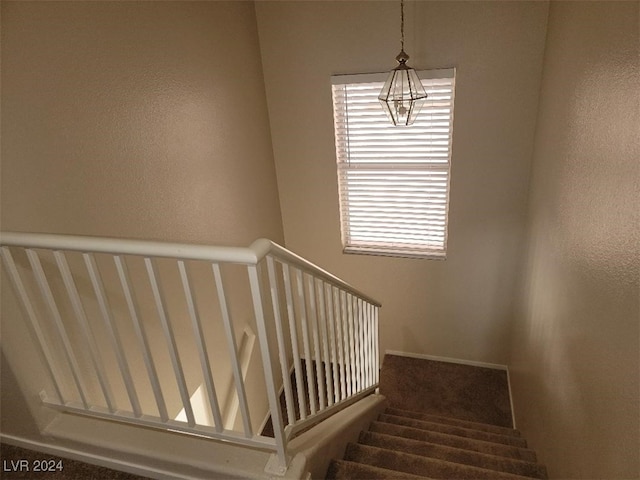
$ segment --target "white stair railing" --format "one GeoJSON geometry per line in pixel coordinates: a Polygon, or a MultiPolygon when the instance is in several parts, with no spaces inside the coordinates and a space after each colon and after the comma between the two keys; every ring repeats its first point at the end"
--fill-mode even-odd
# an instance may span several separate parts
{"type": "Polygon", "coordinates": [[[43,359],[50,386],[41,394],[44,404],[55,409],[146,426],[206,436],[275,452],[272,472],[283,473],[288,465],[287,442],[293,435],[374,391],[379,383],[378,312],[380,304],[319,267],[269,240],[260,239],[247,248],[208,246],[75,236],[1,232],[0,253],[8,276],[43,359]],[[236,334],[250,321],[257,332],[260,368],[242,368],[236,334]],[[229,415],[220,406],[235,405],[241,416],[241,429],[226,428],[223,419],[229,415]],[[191,397],[200,388],[199,398],[206,398],[208,411],[202,416],[193,407],[191,397]],[[267,412],[273,428],[273,437],[255,432],[267,412]],[[264,383],[263,395],[247,396],[247,389],[264,383]],[[233,378],[236,392],[224,393],[228,378],[233,378]],[[280,399],[281,388],[284,396],[284,414],[280,399]]]}
{"type": "Polygon", "coordinates": [[[286,409],[285,434],[287,438],[330,415],[347,405],[375,390],[378,384],[378,303],[328,272],[272,242],[260,240],[253,244],[266,252],[266,279],[262,284],[269,289],[269,316],[275,326],[277,348],[286,409]]]}

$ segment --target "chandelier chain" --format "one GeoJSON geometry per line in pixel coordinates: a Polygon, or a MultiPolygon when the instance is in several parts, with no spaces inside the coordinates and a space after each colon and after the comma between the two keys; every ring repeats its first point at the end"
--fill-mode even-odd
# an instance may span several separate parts
{"type": "Polygon", "coordinates": [[[401,8],[401,50],[404,51],[404,0],[401,0],[400,4],[401,8]]]}

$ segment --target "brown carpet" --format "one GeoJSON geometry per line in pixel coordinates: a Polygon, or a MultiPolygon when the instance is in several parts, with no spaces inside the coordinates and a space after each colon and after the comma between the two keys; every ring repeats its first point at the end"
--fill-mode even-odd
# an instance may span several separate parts
{"type": "Polygon", "coordinates": [[[326,478],[340,480],[369,479],[416,479],[519,480],[548,478],[546,468],[538,463],[535,452],[527,448],[527,443],[518,430],[513,429],[507,376],[505,371],[450,363],[388,355],[384,357],[381,373],[380,389],[391,405],[370,426],[368,431],[361,432],[358,442],[348,444],[343,459],[331,461],[326,478]]]}
{"type": "Polygon", "coordinates": [[[384,356],[380,379],[380,392],[388,399],[390,406],[406,410],[431,413],[437,415],[513,428],[508,382],[506,371],[502,370],[391,355],[384,356]]]}
{"type": "MultiPolygon", "coordinates": [[[[290,376],[292,390],[294,417],[297,421],[301,419],[301,403],[297,393],[297,381],[294,370],[290,376]]],[[[311,410],[310,397],[305,359],[300,359],[303,384],[303,392],[307,392],[305,397],[306,415],[311,415],[311,410]]],[[[311,376],[314,387],[316,404],[317,408],[320,404],[320,393],[317,387],[318,374],[316,361],[311,361],[311,376]]],[[[279,399],[282,418],[286,427],[288,421],[288,416],[285,393],[282,391],[279,399]]],[[[273,438],[275,436],[274,433],[271,414],[269,416],[261,433],[261,435],[273,438]]],[[[324,402],[326,406],[328,402],[327,396],[329,394],[325,388],[324,402]]],[[[326,367],[324,361],[322,364],[323,372],[326,367]]]]}
{"type": "Polygon", "coordinates": [[[146,477],[142,477],[135,475],[73,460],[41,453],[2,443],[0,447],[0,478],[8,480],[28,479],[57,480],[145,480],[146,477]]]}

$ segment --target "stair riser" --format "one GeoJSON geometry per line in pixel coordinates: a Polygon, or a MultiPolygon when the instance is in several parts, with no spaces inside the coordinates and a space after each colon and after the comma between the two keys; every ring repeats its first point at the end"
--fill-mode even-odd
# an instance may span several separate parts
{"type": "Polygon", "coordinates": [[[537,459],[535,454],[532,450],[522,449],[501,444],[480,441],[456,436],[410,428],[399,425],[379,422],[371,422],[370,431],[432,443],[433,443],[494,455],[536,463],[537,459]]]}
{"type": "Polygon", "coordinates": [[[543,479],[547,478],[546,471],[543,467],[534,463],[526,462],[450,447],[377,433],[370,432],[362,432],[359,440],[360,444],[372,446],[425,457],[503,472],[535,478],[543,479]]]}
{"type": "Polygon", "coordinates": [[[369,480],[373,479],[380,480],[424,480],[424,477],[400,472],[377,468],[372,466],[341,460],[331,462],[326,477],[327,480],[369,480]]]}
{"type": "Polygon", "coordinates": [[[520,438],[511,436],[501,435],[465,428],[417,420],[405,417],[401,417],[385,414],[381,414],[377,420],[387,423],[392,423],[412,428],[441,433],[490,442],[503,444],[520,448],[527,448],[526,440],[520,438]]]}
{"type": "Polygon", "coordinates": [[[526,477],[499,472],[427,458],[359,444],[349,444],[345,456],[345,460],[362,463],[385,469],[394,470],[435,479],[484,480],[531,480],[526,477]]]}
{"type": "Polygon", "coordinates": [[[415,419],[416,420],[438,423],[472,429],[500,435],[504,435],[516,437],[521,437],[521,432],[515,429],[486,424],[479,423],[456,419],[423,413],[404,410],[393,408],[387,408],[385,413],[391,415],[415,419]]]}

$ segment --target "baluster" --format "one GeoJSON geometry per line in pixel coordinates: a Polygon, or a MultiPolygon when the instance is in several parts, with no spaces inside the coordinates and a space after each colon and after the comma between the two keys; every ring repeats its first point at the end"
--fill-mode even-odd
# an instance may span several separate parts
{"type": "Polygon", "coordinates": [[[366,386],[366,336],[365,311],[365,305],[362,299],[358,298],[357,301],[358,302],[360,330],[360,369],[361,389],[364,390],[366,386]]]}
{"type": "Polygon", "coordinates": [[[90,328],[87,317],[65,256],[63,252],[56,250],[53,254],[62,278],[74,312],[77,322],[80,327],[84,340],[88,346],[89,354],[101,388],[108,409],[112,414],[116,410],[111,390],[102,361],[99,355],[99,350],[93,334],[90,328]]]}
{"type": "Polygon", "coordinates": [[[340,381],[340,394],[338,400],[343,400],[346,396],[346,385],[345,364],[343,334],[343,320],[341,300],[341,291],[336,287],[332,287],[335,292],[333,296],[334,300],[334,307],[336,327],[336,348],[337,352],[340,381]]]}
{"type": "Polygon", "coordinates": [[[370,349],[369,351],[371,352],[369,359],[369,363],[371,366],[371,385],[376,385],[376,350],[375,345],[376,331],[373,320],[373,316],[375,312],[375,306],[369,303],[369,328],[371,332],[371,337],[369,341],[370,349]]]}
{"type": "Polygon", "coordinates": [[[333,313],[333,307],[332,286],[328,282],[325,286],[327,307],[326,306],[329,333],[330,353],[330,361],[332,370],[333,386],[332,404],[339,401],[339,381],[337,357],[336,346],[335,326],[333,313]]]}
{"type": "Polygon", "coordinates": [[[353,307],[353,347],[355,374],[355,380],[356,388],[354,393],[358,393],[362,388],[362,383],[360,379],[361,366],[360,361],[360,353],[361,349],[360,340],[360,310],[358,307],[358,298],[352,295],[351,298],[351,304],[353,307]]]}
{"type": "Polygon", "coordinates": [[[169,418],[166,405],[160,385],[158,376],[146,333],[140,318],[139,311],[135,297],[131,288],[131,283],[127,266],[125,261],[119,255],[114,255],[113,257],[116,268],[123,291],[138,343],[141,349],[145,365],[161,420],[166,423],[169,418]]]}
{"type": "Polygon", "coordinates": [[[299,351],[297,329],[295,315],[295,311],[292,293],[290,273],[288,264],[282,263],[285,290],[285,294],[287,305],[287,310],[293,355],[298,400],[300,409],[300,416],[303,421],[307,416],[307,409],[304,388],[304,383],[299,351]]]}
{"type": "Polygon", "coordinates": [[[242,417],[245,436],[250,437],[253,435],[252,430],[250,416],[242,372],[238,356],[237,344],[234,330],[229,310],[220,267],[217,263],[213,263],[212,267],[221,311],[227,344],[231,358],[232,369],[238,400],[240,410],[242,417]]]}
{"type": "Polygon", "coordinates": [[[333,386],[331,376],[331,368],[329,356],[329,347],[327,335],[327,323],[325,307],[324,290],[324,282],[318,279],[316,282],[316,297],[318,300],[319,311],[318,322],[318,326],[321,334],[320,338],[322,349],[323,359],[324,375],[326,383],[327,400],[328,406],[333,405],[333,386]]]}
{"type": "Polygon", "coordinates": [[[363,299],[359,299],[360,303],[361,315],[361,322],[362,328],[361,335],[362,355],[361,353],[362,376],[362,384],[364,390],[369,386],[368,371],[368,361],[369,357],[368,346],[368,337],[367,314],[367,304],[363,299]]]}
{"type": "Polygon", "coordinates": [[[149,279],[158,314],[167,345],[172,363],[177,384],[187,418],[187,422],[190,427],[195,426],[195,419],[185,378],[174,334],[166,312],[165,300],[159,285],[155,264],[152,258],[145,257],[144,261],[149,279]]]}
{"type": "Polygon", "coordinates": [[[352,387],[351,362],[351,348],[349,332],[349,311],[350,309],[347,301],[348,295],[345,291],[341,291],[341,295],[343,314],[343,344],[345,360],[346,395],[347,398],[351,396],[353,392],[352,387]]]}
{"type": "Polygon", "coordinates": [[[268,255],[267,262],[268,276],[269,280],[276,332],[279,354],[285,397],[286,406],[289,424],[293,425],[295,422],[295,414],[294,405],[291,382],[286,354],[280,309],[275,270],[274,261],[272,257],[268,255]]]}
{"type": "Polygon", "coordinates": [[[302,277],[302,272],[298,269],[296,269],[296,282],[298,298],[301,314],[301,323],[305,356],[305,362],[307,378],[307,388],[309,389],[310,411],[313,416],[317,411],[317,401],[313,373],[312,356],[310,350],[310,346],[306,310],[306,305],[302,277]]]}
{"type": "Polygon", "coordinates": [[[310,316],[314,347],[316,367],[315,370],[318,389],[319,407],[320,411],[324,409],[326,405],[326,399],[324,387],[324,375],[319,342],[319,334],[317,310],[315,290],[314,284],[315,280],[312,275],[308,275],[307,280],[307,286],[309,298],[310,312],[310,316]]]}
{"type": "Polygon", "coordinates": [[[351,383],[351,390],[350,395],[354,395],[358,391],[356,363],[356,356],[355,327],[354,329],[355,320],[353,296],[348,293],[347,296],[348,302],[348,306],[349,348],[351,383]]]}
{"type": "Polygon", "coordinates": [[[212,371],[200,317],[196,304],[195,298],[190,285],[189,273],[186,268],[184,261],[178,259],[177,264],[181,279],[194,334],[199,355],[203,377],[206,389],[210,407],[214,420],[214,425],[217,432],[223,431],[223,423],[214,383],[212,376],[212,371]]]}
{"type": "Polygon", "coordinates": [[[372,342],[372,335],[373,335],[371,322],[372,306],[370,303],[366,302],[366,317],[367,339],[367,387],[373,386],[373,374],[372,361],[373,357],[372,342]]]}
{"type": "Polygon", "coordinates": [[[378,316],[379,312],[379,308],[375,306],[374,311],[374,341],[375,373],[375,384],[379,383],[380,364],[379,341],[379,320],[378,316]]]}
{"type": "Polygon", "coordinates": [[[344,353],[344,308],[342,300],[342,292],[339,287],[334,287],[334,307],[336,327],[336,344],[339,368],[340,384],[340,400],[347,398],[347,383],[345,371],[346,371],[346,357],[344,353]]]}
{"type": "Polygon", "coordinates": [[[248,272],[257,327],[266,385],[269,404],[276,445],[277,455],[281,465],[286,465],[287,461],[286,446],[286,442],[279,399],[275,387],[275,383],[273,373],[273,367],[270,355],[268,338],[266,327],[261,288],[258,272],[258,267],[253,265],[247,265],[248,272]]]}
{"type": "Polygon", "coordinates": [[[42,296],[54,321],[58,333],[62,340],[64,348],[65,355],[70,367],[73,378],[85,410],[90,408],[86,396],[86,389],[80,375],[80,369],[72,347],[49,285],[41,265],[39,257],[35,251],[30,249],[26,249],[26,253],[42,296]]]}
{"type": "Polygon", "coordinates": [[[370,387],[373,383],[372,380],[371,359],[372,355],[371,348],[371,336],[370,313],[370,305],[367,301],[363,301],[365,315],[366,337],[366,355],[365,359],[366,365],[366,388],[370,387]]]}
{"type": "Polygon", "coordinates": [[[84,253],[83,257],[95,294],[102,317],[112,346],[114,350],[121,374],[123,378],[133,412],[136,417],[141,416],[141,409],[135,388],[133,383],[116,324],[111,314],[111,309],[108,303],[101,277],[94,258],[92,254],[84,253]]]}
{"type": "Polygon", "coordinates": [[[62,393],[59,380],[60,376],[54,362],[54,358],[49,348],[48,343],[38,321],[38,318],[26,289],[25,288],[10,251],[8,247],[0,247],[1,254],[10,280],[16,293],[20,303],[29,320],[28,324],[32,332],[35,336],[37,340],[36,344],[43,357],[45,366],[49,374],[60,403],[63,405],[67,403],[62,393]]]}
{"type": "Polygon", "coordinates": [[[354,319],[356,347],[356,352],[357,366],[356,371],[358,386],[358,392],[363,389],[363,381],[362,374],[363,370],[362,359],[363,346],[362,341],[362,315],[361,304],[358,297],[353,296],[354,308],[354,319]]]}

